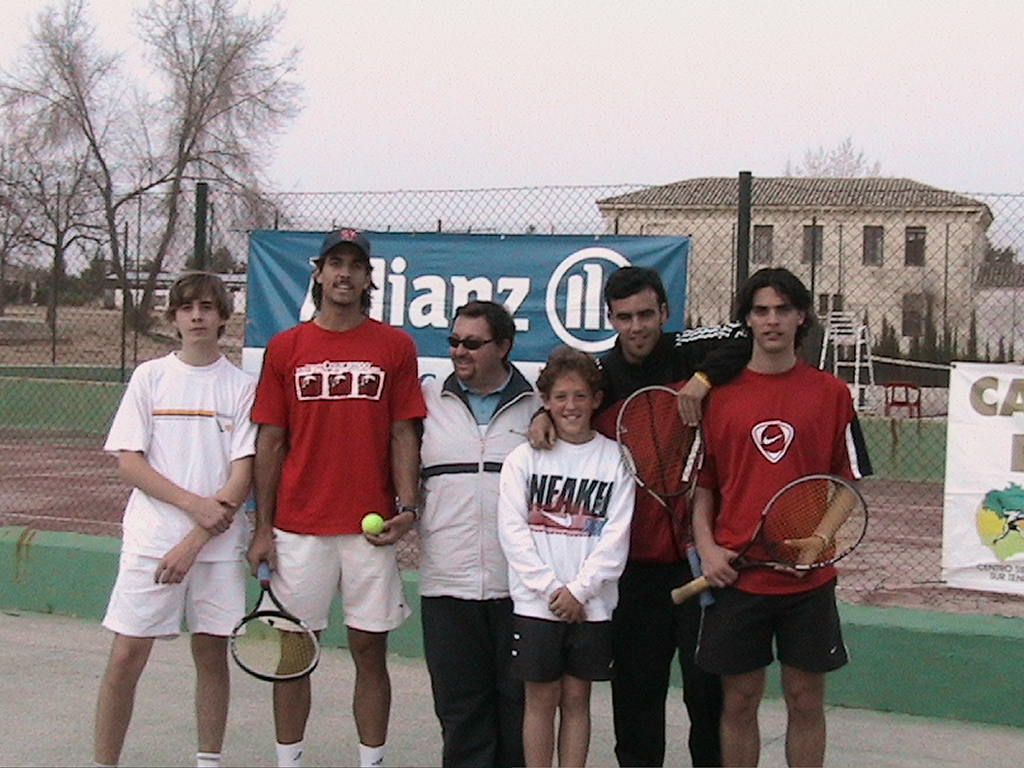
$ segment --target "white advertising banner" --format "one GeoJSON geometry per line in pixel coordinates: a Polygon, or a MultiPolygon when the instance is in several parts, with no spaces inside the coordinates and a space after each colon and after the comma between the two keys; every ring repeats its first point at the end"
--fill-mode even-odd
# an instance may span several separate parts
{"type": "Polygon", "coordinates": [[[943,578],[950,586],[987,591],[1024,594],[1024,366],[980,363],[953,363],[950,376],[943,532],[943,578]]]}

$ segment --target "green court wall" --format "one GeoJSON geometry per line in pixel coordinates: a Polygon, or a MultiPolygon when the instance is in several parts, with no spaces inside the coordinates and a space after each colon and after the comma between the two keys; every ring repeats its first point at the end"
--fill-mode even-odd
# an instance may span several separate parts
{"type": "MultiPolygon", "coordinates": [[[[116,576],[121,542],[119,538],[71,533],[42,531],[20,526],[0,527],[0,608],[66,615],[100,621],[105,613],[108,598],[116,576]]],[[[407,656],[422,655],[418,603],[416,599],[411,605],[415,614],[401,627],[390,634],[389,650],[407,656]]],[[[343,614],[337,602],[332,611],[330,626],[322,638],[326,645],[340,647],[346,644],[343,614]]],[[[418,584],[415,572],[404,571],[407,596],[418,595],[418,584]]],[[[252,605],[260,591],[254,579],[248,585],[247,605],[252,605]]]]}
{"type": "MultiPolygon", "coordinates": [[[[876,608],[843,604],[841,610],[852,664],[828,677],[828,702],[834,705],[1015,726],[1024,721],[1024,704],[1017,661],[1024,643],[1024,619],[954,614],[893,608],[876,608]]],[[[55,613],[99,621],[116,573],[120,542],[117,538],[37,531],[23,527],[0,527],[0,609],[55,613]]],[[[413,617],[390,636],[389,650],[412,658],[422,655],[418,599],[412,600],[413,617]]],[[[345,645],[342,613],[336,606],[324,642],[331,647],[345,645]]],[[[408,596],[417,595],[416,572],[403,572],[408,596]]],[[[778,696],[777,667],[770,671],[769,695],[778,696]]],[[[250,583],[250,602],[256,595],[255,583],[250,583]]]]}

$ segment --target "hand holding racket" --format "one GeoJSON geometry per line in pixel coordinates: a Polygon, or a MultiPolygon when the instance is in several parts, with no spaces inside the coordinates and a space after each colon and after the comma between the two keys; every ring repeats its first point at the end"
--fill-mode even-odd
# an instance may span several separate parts
{"type": "Polygon", "coordinates": [[[253,608],[233,629],[229,641],[231,653],[236,663],[246,672],[259,679],[274,682],[300,679],[309,675],[317,666],[320,656],[320,645],[316,635],[306,623],[285,610],[270,588],[271,570],[268,562],[259,562],[257,574],[262,590],[253,608]],[[264,595],[268,596],[275,609],[261,609],[264,595]]]}
{"type": "MultiPolygon", "coordinates": [[[[753,567],[765,567],[806,571],[831,565],[849,554],[863,539],[867,528],[868,512],[862,495],[850,482],[838,476],[819,474],[805,476],[789,483],[776,493],[764,508],[752,537],[732,562],[732,567],[737,570],[753,567]]],[[[672,599],[678,604],[710,588],[707,578],[703,576],[671,591],[672,599]]]]}
{"type": "Polygon", "coordinates": [[[689,492],[695,483],[703,452],[703,442],[699,426],[684,424],[680,416],[676,390],[666,386],[655,385],[640,389],[629,396],[618,413],[616,421],[616,436],[626,466],[637,482],[667,507],[666,500],[689,492]]]}

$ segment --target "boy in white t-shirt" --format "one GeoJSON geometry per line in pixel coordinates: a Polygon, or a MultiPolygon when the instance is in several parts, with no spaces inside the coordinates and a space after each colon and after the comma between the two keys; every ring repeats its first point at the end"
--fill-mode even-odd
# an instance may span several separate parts
{"type": "Polygon", "coordinates": [[[527,766],[551,766],[557,741],[559,766],[585,765],[590,739],[590,693],[592,681],[612,678],[611,616],[618,599],[618,579],[626,563],[635,484],[625,468],[617,444],[593,430],[590,418],[600,403],[602,377],[594,360],[586,353],[563,346],[551,354],[536,383],[559,437],[551,450],[538,450],[525,443],[512,450],[501,468],[498,521],[499,537],[509,565],[509,587],[514,606],[511,674],[525,681],[524,750],[527,766]],[[560,717],[557,738],[555,732],[556,714],[560,717]]]}
{"type": "Polygon", "coordinates": [[[121,562],[103,625],[115,633],[109,660],[101,682],[96,712],[94,758],[96,765],[117,765],[133,707],[136,686],[156,638],[177,636],[184,617],[187,621],[196,671],[197,766],[219,766],[228,707],[229,687],[227,636],[244,613],[245,585],[244,553],[248,542],[248,523],[244,514],[235,515],[249,494],[256,432],[249,418],[256,382],[221,355],[218,341],[232,310],[222,280],[207,273],[189,273],[178,279],[170,289],[166,316],[181,337],[181,350],[141,364],[134,372],[113,421],[104,449],[117,455],[120,476],[133,487],[124,515],[121,562]]]}

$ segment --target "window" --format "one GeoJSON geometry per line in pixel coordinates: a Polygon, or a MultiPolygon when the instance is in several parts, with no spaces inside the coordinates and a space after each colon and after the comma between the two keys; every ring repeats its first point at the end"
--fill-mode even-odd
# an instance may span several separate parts
{"type": "Polygon", "coordinates": [[[803,242],[802,263],[811,263],[812,253],[815,258],[815,263],[821,263],[823,254],[823,234],[821,225],[805,225],[803,228],[803,242]]]}
{"type": "Polygon", "coordinates": [[[817,313],[820,318],[826,318],[831,311],[839,312],[843,311],[843,294],[834,294],[822,293],[818,295],[818,308],[817,313]]]}
{"type": "Polygon", "coordinates": [[[907,226],[905,232],[905,266],[924,266],[925,260],[926,227],[922,226],[907,226]]]}
{"type": "Polygon", "coordinates": [[[863,265],[870,266],[881,266],[883,263],[883,242],[884,230],[882,226],[866,225],[863,228],[863,265]]]}
{"type": "Polygon", "coordinates": [[[926,294],[904,294],[902,301],[902,335],[908,337],[919,337],[923,335],[926,312],[926,294]]]}
{"type": "Polygon", "coordinates": [[[769,264],[773,263],[773,225],[753,225],[753,238],[751,259],[752,263],[763,264],[769,264]]]}

